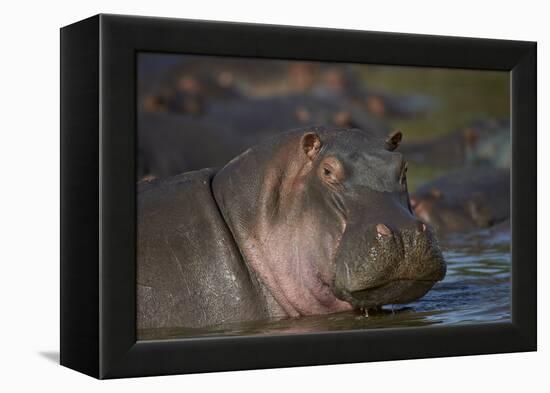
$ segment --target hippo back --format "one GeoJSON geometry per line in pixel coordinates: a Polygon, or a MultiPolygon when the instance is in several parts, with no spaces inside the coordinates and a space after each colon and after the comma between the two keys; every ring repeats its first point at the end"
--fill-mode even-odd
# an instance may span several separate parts
{"type": "Polygon", "coordinates": [[[251,277],[231,234],[221,216],[211,191],[211,181],[215,172],[212,168],[183,174],[166,180],[141,184],[138,191],[137,276],[138,291],[137,304],[138,329],[178,327],[200,327],[226,322],[264,318],[265,314],[261,291],[251,277]]]}

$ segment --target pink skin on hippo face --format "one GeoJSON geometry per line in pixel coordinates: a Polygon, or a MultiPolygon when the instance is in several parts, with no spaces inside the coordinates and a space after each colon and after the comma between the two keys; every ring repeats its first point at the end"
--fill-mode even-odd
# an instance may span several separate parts
{"type": "Polygon", "coordinates": [[[221,170],[213,180],[213,189],[217,204],[236,241],[249,269],[261,284],[272,316],[294,316],[330,313],[356,308],[373,309],[385,304],[409,302],[422,296],[445,275],[445,263],[431,229],[416,219],[411,212],[406,183],[406,165],[400,153],[395,151],[401,139],[401,133],[394,133],[385,141],[363,131],[318,128],[311,130],[289,132],[274,145],[267,143],[244,153],[221,170]]]}

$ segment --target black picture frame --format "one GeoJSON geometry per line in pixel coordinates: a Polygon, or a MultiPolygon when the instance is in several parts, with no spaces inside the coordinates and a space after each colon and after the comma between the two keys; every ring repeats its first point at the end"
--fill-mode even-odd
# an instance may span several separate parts
{"type": "Polygon", "coordinates": [[[530,42],[309,28],[112,15],[104,14],[61,28],[61,364],[97,378],[108,378],[313,365],[528,351],[536,351],[536,87],[536,42],[530,42]],[[136,342],[136,267],[136,200],[136,55],[139,51],[276,58],[414,66],[500,70],[511,71],[512,156],[512,322],[506,323],[259,336],[218,337],[136,342]]]}

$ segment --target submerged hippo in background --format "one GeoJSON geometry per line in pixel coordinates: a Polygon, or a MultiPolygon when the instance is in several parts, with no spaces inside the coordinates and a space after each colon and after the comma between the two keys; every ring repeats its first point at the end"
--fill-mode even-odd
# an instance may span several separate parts
{"type": "Polygon", "coordinates": [[[450,167],[456,167],[464,165],[488,165],[505,168],[510,167],[511,151],[510,123],[508,119],[497,120],[493,119],[483,119],[473,122],[465,127],[460,128],[448,134],[429,139],[410,143],[403,148],[403,153],[410,162],[428,165],[438,165],[450,167]]]}
{"type": "MultiPolygon", "coordinates": [[[[423,114],[436,108],[433,98],[418,94],[399,95],[379,90],[364,87],[360,66],[344,64],[290,61],[271,59],[214,58],[202,56],[182,56],[180,63],[172,65],[169,69],[161,68],[157,74],[151,72],[140,79],[140,107],[146,112],[164,111],[196,115],[204,113],[212,100],[231,100],[251,98],[262,98],[301,94],[306,94],[312,97],[331,97],[345,100],[361,109],[379,117],[404,117],[408,118],[423,114]]],[[[160,56],[158,62],[165,62],[164,56],[160,56]]],[[[149,62],[154,60],[148,57],[149,62]]]]}
{"type": "Polygon", "coordinates": [[[229,126],[224,127],[209,121],[175,114],[146,114],[139,117],[137,133],[138,137],[138,146],[137,175],[139,180],[145,177],[164,178],[185,172],[210,166],[215,167],[221,167],[231,159],[244,150],[246,141],[235,134],[229,126]]]}
{"type": "Polygon", "coordinates": [[[312,98],[307,96],[298,95],[294,96],[228,102],[220,101],[213,103],[205,116],[199,118],[171,113],[152,113],[140,115],[138,123],[138,178],[150,175],[159,178],[163,178],[184,172],[212,166],[221,166],[248,147],[260,143],[265,139],[284,130],[319,124],[325,124],[345,128],[358,128],[375,133],[381,137],[387,134],[389,130],[382,122],[362,112],[348,109],[337,100],[329,98],[312,98]]]}
{"type": "Polygon", "coordinates": [[[315,97],[297,94],[285,96],[245,100],[226,103],[218,102],[213,104],[206,114],[209,121],[216,122],[223,126],[230,125],[239,135],[272,134],[288,129],[322,124],[342,128],[358,128],[375,134],[382,137],[388,134],[389,128],[384,122],[358,109],[346,102],[330,97],[315,97]]]}
{"type": "Polygon", "coordinates": [[[339,312],[354,309],[372,310],[385,304],[404,303],[420,298],[445,275],[446,265],[431,229],[417,220],[410,209],[406,177],[406,165],[401,154],[395,151],[401,139],[401,133],[394,133],[385,140],[371,133],[353,129],[309,128],[278,134],[269,140],[244,152],[219,170],[207,169],[186,173],[169,179],[142,183],[138,194],[137,317],[139,329],[170,327],[201,327],[220,323],[339,312]]]}
{"type": "Polygon", "coordinates": [[[510,215],[510,171],[506,169],[500,169],[488,167],[462,169],[445,175],[424,185],[415,192],[411,198],[411,203],[414,213],[424,222],[432,226],[441,232],[463,231],[480,228],[487,228],[507,220],[510,215]]]}

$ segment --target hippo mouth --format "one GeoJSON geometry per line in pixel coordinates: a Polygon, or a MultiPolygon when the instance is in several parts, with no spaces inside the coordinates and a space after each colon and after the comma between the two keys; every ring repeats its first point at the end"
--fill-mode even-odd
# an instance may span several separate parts
{"type": "Polygon", "coordinates": [[[377,286],[355,291],[344,291],[341,294],[345,301],[349,302],[354,308],[370,309],[379,307],[386,304],[397,304],[408,303],[418,299],[425,295],[435,284],[439,280],[423,279],[413,280],[415,279],[397,279],[377,286]]]}

